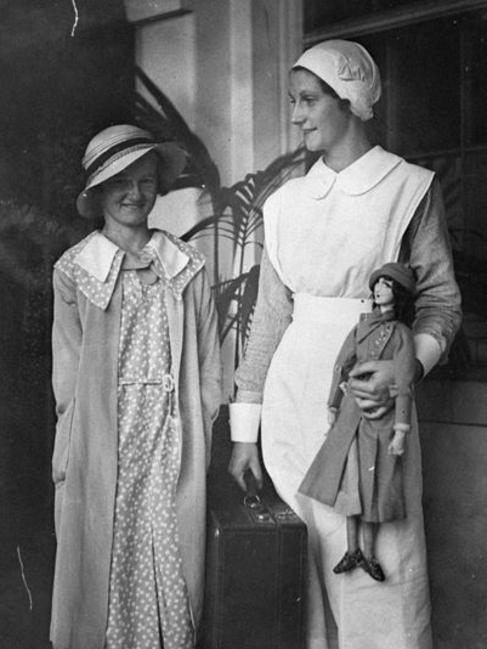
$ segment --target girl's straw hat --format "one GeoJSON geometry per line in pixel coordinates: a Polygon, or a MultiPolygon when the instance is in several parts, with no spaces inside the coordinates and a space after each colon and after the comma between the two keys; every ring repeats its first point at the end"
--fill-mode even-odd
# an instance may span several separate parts
{"type": "Polygon", "coordinates": [[[83,167],[88,176],[84,190],[79,195],[76,203],[78,211],[83,217],[92,218],[96,215],[92,189],[119,173],[147,153],[153,151],[158,154],[160,161],[158,168],[160,188],[169,189],[175,181],[186,165],[186,154],[178,145],[172,142],[157,143],[149,132],[136,126],[123,124],[108,127],[96,135],[88,144],[82,162],[83,167]]]}

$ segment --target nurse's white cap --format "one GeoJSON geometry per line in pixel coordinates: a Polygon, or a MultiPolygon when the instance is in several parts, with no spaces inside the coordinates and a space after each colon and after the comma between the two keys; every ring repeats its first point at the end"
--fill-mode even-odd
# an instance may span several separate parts
{"type": "Polygon", "coordinates": [[[305,51],[294,64],[293,68],[300,67],[307,69],[328,84],[337,94],[340,98],[349,100],[351,112],[365,122],[373,117],[373,106],[379,99],[381,95],[381,83],[379,69],[371,56],[363,46],[355,42],[335,39],[322,42],[305,51]]]}

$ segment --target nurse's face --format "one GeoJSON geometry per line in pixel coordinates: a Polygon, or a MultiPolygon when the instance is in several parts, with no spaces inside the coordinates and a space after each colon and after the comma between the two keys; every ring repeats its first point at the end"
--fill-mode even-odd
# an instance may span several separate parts
{"type": "Polygon", "coordinates": [[[289,94],[292,111],[291,122],[301,129],[306,148],[311,151],[329,151],[342,140],[348,128],[351,114],[339,99],[325,92],[320,84],[320,80],[312,73],[306,70],[291,70],[289,84],[289,94]]]}

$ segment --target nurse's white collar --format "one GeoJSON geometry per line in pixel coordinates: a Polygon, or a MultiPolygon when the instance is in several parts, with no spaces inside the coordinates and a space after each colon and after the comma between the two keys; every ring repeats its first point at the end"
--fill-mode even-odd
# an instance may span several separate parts
{"type": "MultiPolygon", "coordinates": [[[[74,262],[102,283],[106,281],[117,253],[121,252],[123,257],[125,252],[101,233],[97,231],[92,236],[87,243],[75,257],[74,262]]],[[[189,256],[184,252],[162,231],[156,230],[144,248],[149,252],[154,251],[157,256],[169,279],[173,278],[181,272],[189,262],[189,256]]]]}
{"type": "Polygon", "coordinates": [[[337,173],[327,166],[321,158],[313,165],[305,177],[306,189],[310,196],[316,199],[324,198],[335,184],[344,193],[350,195],[358,195],[366,193],[377,185],[396,167],[404,160],[400,157],[386,151],[378,145],[372,148],[346,168],[337,173]]]}

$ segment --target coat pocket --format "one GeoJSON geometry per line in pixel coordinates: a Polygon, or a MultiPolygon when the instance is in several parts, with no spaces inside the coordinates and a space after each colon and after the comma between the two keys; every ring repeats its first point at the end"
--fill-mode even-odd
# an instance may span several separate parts
{"type": "Polygon", "coordinates": [[[75,400],[73,399],[68,406],[63,414],[59,416],[56,428],[56,432],[54,448],[52,460],[52,476],[54,484],[57,486],[64,482],[69,459],[69,451],[75,408],[75,400]]]}

